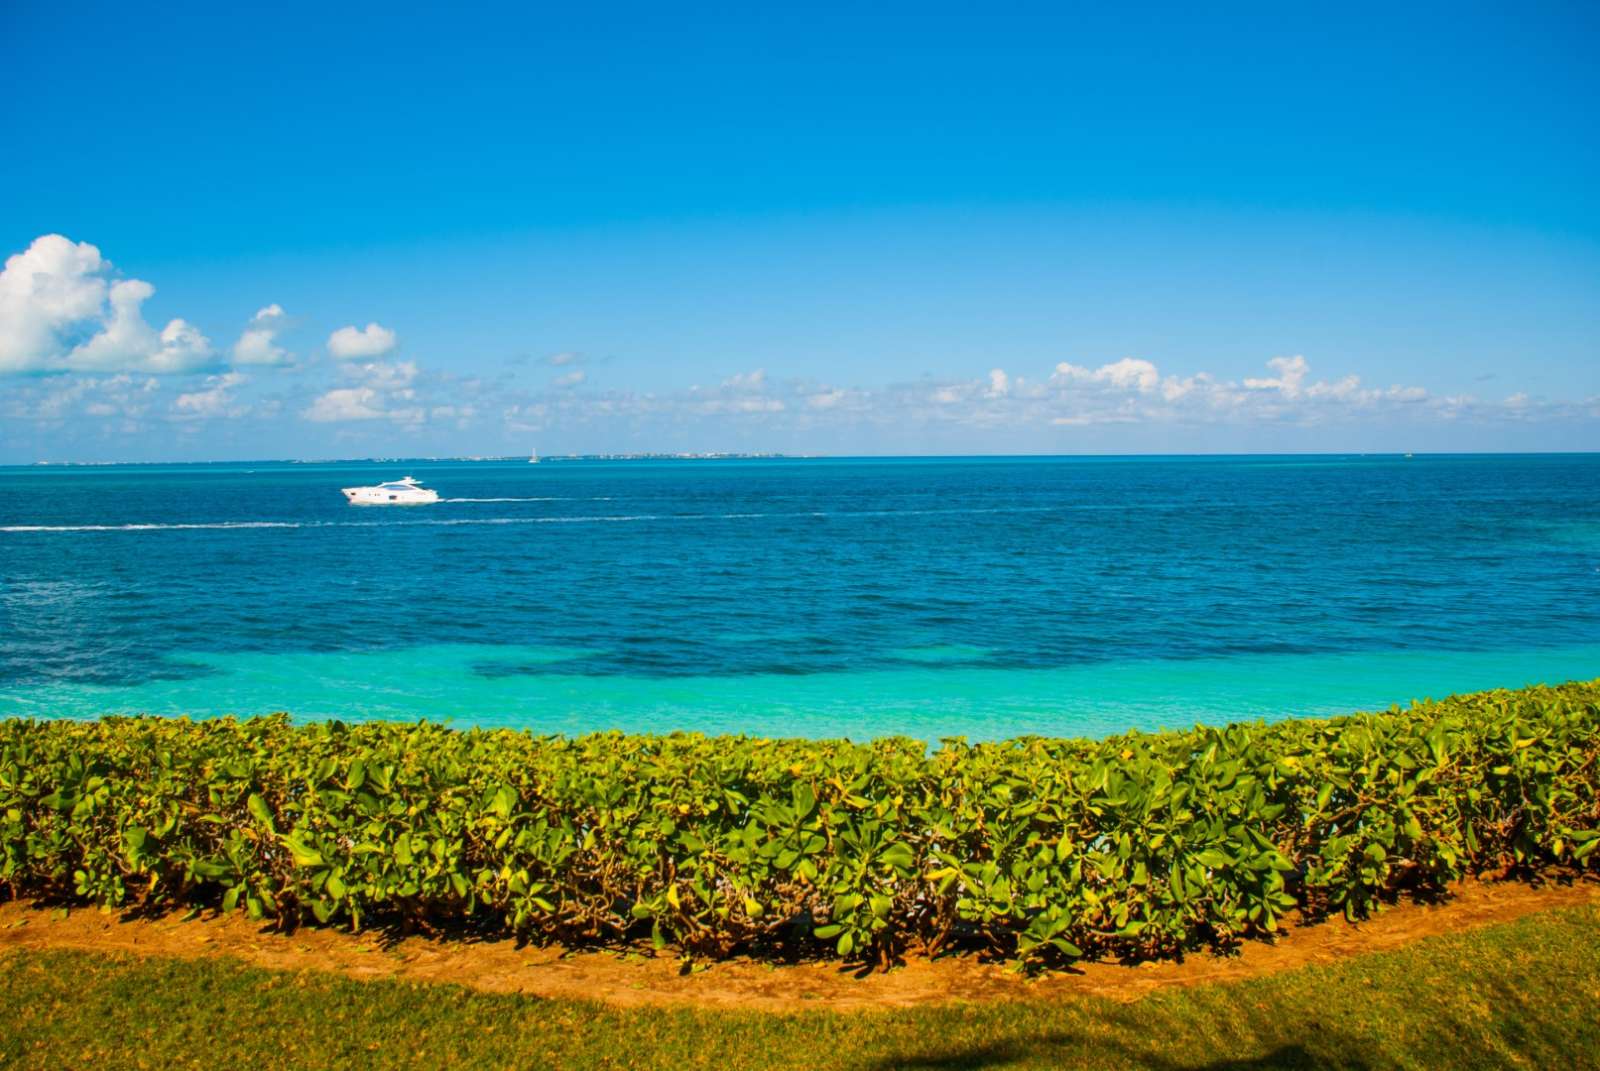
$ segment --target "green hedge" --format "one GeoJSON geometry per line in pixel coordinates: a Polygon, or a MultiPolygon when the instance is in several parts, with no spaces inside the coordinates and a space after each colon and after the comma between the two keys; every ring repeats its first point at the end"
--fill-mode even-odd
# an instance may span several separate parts
{"type": "Polygon", "coordinates": [[[1376,714],[1086,740],[1025,739],[1001,743],[846,742],[599,734],[575,739],[392,723],[292,725],[288,719],[0,721],[0,883],[10,894],[157,908],[210,904],[292,924],[308,920],[494,932],[574,944],[647,938],[695,956],[823,954],[880,962],[906,951],[980,945],[1033,963],[1095,957],[1150,957],[1272,931],[1290,909],[1362,915],[1401,888],[1435,889],[1470,871],[1593,867],[1600,857],[1600,682],[1462,696],[1376,714]]]}

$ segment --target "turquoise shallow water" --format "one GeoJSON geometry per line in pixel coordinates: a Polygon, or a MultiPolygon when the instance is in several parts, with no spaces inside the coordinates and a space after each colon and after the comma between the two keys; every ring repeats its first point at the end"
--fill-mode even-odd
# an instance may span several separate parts
{"type": "Polygon", "coordinates": [[[78,717],[137,711],[206,715],[287,710],[299,717],[416,718],[571,733],[606,728],[833,736],[1001,737],[1027,733],[1087,735],[1249,718],[1336,713],[1466,690],[1600,675],[1600,458],[1567,456],[1452,458],[958,459],[852,461],[194,466],[0,470],[0,713],[78,717]],[[336,488],[410,472],[439,489],[446,502],[415,510],[348,508],[336,488]]]}
{"type": "Polygon", "coordinates": [[[525,728],[574,734],[602,727],[640,733],[687,727],[705,732],[820,736],[906,735],[930,740],[948,736],[989,739],[1028,734],[1098,735],[1257,718],[1336,714],[1464,690],[1593,676],[1600,665],[1600,645],[1516,652],[1387,652],[1259,656],[1026,669],[997,669],[955,665],[933,672],[921,668],[828,672],[799,676],[775,674],[660,678],[563,673],[553,664],[549,674],[484,676],[482,665],[550,659],[550,652],[526,648],[435,646],[358,653],[190,654],[185,659],[205,674],[122,686],[76,685],[39,688],[0,697],[7,713],[86,716],[107,712],[258,714],[286,710],[307,718],[426,718],[461,725],[525,728]]]}

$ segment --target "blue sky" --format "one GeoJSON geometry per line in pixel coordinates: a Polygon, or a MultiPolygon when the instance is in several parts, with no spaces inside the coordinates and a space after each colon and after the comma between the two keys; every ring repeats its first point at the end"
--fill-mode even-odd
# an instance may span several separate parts
{"type": "Polygon", "coordinates": [[[787,9],[524,6],[397,15],[391,7],[163,8],[15,3],[0,8],[0,65],[11,77],[0,119],[0,254],[11,258],[0,281],[0,462],[649,450],[768,450],[825,453],[1600,449],[1600,154],[1596,8],[1579,4],[1312,9],[927,5],[787,9]]]}

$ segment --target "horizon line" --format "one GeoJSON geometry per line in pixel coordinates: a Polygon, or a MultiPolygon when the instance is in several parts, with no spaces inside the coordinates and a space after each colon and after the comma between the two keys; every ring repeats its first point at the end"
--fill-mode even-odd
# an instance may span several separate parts
{"type": "MultiPolygon", "coordinates": [[[[599,452],[542,455],[539,464],[582,461],[720,461],[967,460],[1022,460],[1314,457],[1367,457],[1371,458],[1597,456],[1600,450],[1484,451],[1360,451],[1220,451],[1166,452],[989,453],[940,454],[902,453],[845,454],[724,451],[639,451],[612,453],[599,452]]],[[[503,455],[405,456],[167,459],[139,461],[76,460],[38,460],[30,462],[0,462],[0,469],[75,468],[193,465],[298,464],[302,465],[436,463],[526,463],[520,454],[503,455]]]]}

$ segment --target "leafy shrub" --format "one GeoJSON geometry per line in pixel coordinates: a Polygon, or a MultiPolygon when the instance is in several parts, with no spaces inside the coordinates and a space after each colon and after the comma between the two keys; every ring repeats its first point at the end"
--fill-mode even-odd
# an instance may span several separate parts
{"type": "Polygon", "coordinates": [[[1293,909],[1361,916],[1401,888],[1436,889],[1469,871],[1592,867],[1600,856],[1600,682],[1461,696],[1375,714],[1085,740],[947,741],[931,752],[914,740],[851,742],[596,734],[574,739],[416,724],[293,724],[284,716],[196,721],[153,718],[0,721],[0,886],[12,894],[154,908],[208,903],[263,919],[475,929],[568,944],[648,938],[692,955],[820,953],[882,962],[906,950],[980,945],[1031,962],[1154,956],[1271,931],[1293,909]]]}

